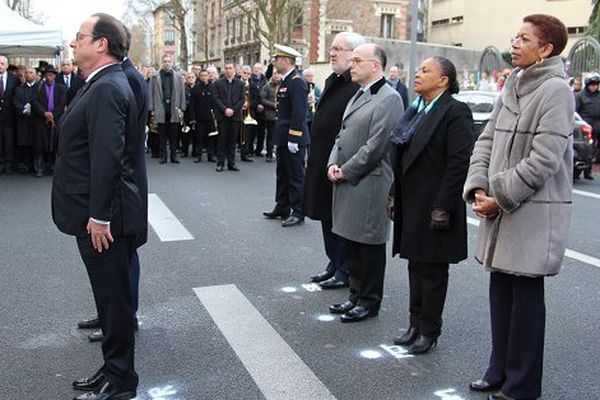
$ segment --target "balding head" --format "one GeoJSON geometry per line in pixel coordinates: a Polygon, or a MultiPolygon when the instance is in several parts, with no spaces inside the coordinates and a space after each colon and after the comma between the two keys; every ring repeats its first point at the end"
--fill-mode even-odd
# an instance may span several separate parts
{"type": "Polygon", "coordinates": [[[8,60],[6,56],[0,55],[0,74],[4,74],[6,71],[8,67],[8,60]]]}
{"type": "Polygon", "coordinates": [[[371,43],[360,45],[353,51],[350,66],[352,80],[363,87],[382,78],[387,59],[384,51],[379,45],[371,43]]]}

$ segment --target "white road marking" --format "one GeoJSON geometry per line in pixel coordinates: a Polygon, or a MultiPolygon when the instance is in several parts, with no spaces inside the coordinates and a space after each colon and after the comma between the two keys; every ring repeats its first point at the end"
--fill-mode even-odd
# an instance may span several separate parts
{"type": "Polygon", "coordinates": [[[162,242],[176,241],[194,240],[194,238],[169,209],[159,197],[157,194],[150,193],[148,196],[148,221],[162,242]]]}
{"type": "MultiPolygon", "coordinates": [[[[566,249],[565,253],[565,257],[567,257],[587,264],[595,267],[600,268],[600,259],[572,250],[566,249]]],[[[479,220],[471,217],[467,217],[467,222],[472,225],[477,226],[480,224],[479,220]]]]}
{"type": "Polygon", "coordinates": [[[279,400],[292,399],[297,400],[336,399],[327,388],[304,363],[300,358],[241,292],[236,285],[226,285],[194,288],[194,292],[200,300],[267,400],[279,400]],[[282,372],[285,372],[285,378],[282,378],[282,372]]]}
{"type": "Polygon", "coordinates": [[[600,194],[579,190],[574,189],[572,192],[575,194],[582,196],[596,199],[600,199],[600,194]]]}

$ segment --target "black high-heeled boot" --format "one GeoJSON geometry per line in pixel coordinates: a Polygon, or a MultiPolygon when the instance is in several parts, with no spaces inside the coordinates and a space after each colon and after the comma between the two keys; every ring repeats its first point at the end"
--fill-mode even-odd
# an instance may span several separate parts
{"type": "Polygon", "coordinates": [[[398,337],[393,340],[394,344],[402,346],[409,345],[410,345],[416,340],[419,335],[419,330],[415,327],[412,327],[412,326],[407,329],[405,333],[398,337]]]}
{"type": "Polygon", "coordinates": [[[409,354],[424,354],[428,352],[433,346],[437,345],[437,337],[430,337],[422,335],[419,335],[417,339],[413,343],[407,350],[409,354]]]}

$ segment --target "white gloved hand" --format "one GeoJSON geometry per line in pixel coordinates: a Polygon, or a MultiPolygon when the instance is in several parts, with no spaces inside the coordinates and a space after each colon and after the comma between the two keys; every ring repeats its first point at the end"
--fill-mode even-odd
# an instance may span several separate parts
{"type": "Polygon", "coordinates": [[[298,152],[299,150],[299,148],[298,143],[288,141],[288,149],[290,153],[294,154],[298,152]]]}

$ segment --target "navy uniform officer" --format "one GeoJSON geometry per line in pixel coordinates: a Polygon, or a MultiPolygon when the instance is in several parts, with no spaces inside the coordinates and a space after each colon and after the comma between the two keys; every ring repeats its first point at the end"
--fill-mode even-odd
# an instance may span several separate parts
{"type": "Polygon", "coordinates": [[[296,58],[302,56],[299,52],[287,46],[275,44],[275,68],[282,74],[282,78],[277,95],[278,112],[274,130],[277,147],[276,155],[277,159],[275,208],[270,212],[262,213],[268,219],[283,218],[282,227],[288,227],[303,223],[304,219],[302,212],[302,200],[305,169],[305,161],[306,149],[310,142],[306,118],[308,89],[307,84],[295,66],[296,58]]]}

